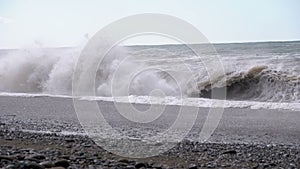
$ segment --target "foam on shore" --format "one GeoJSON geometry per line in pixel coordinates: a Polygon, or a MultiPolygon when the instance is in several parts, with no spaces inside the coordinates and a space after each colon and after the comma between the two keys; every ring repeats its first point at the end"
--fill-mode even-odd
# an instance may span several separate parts
{"type": "MultiPolygon", "coordinates": [[[[201,107],[203,108],[218,107],[223,100],[217,100],[202,98],[180,98],[168,96],[169,97],[164,97],[142,96],[138,96],[130,95],[132,96],[112,97],[92,97],[94,96],[77,97],[61,95],[41,94],[16,93],[15,93],[0,93],[0,96],[19,97],[50,97],[59,98],[76,99],[90,101],[103,101],[123,103],[146,104],[172,105],[187,106],[201,107]]],[[[238,101],[226,100],[222,105],[226,108],[236,108],[259,109],[280,109],[287,110],[300,111],[300,103],[281,103],[269,102],[247,101],[238,101]]]]}

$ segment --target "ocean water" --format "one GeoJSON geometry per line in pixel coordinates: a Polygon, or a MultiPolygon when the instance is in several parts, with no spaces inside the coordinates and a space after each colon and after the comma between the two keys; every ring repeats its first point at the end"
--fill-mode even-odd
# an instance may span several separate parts
{"type": "MultiPolygon", "coordinates": [[[[208,107],[211,103],[211,90],[225,89],[227,93],[226,107],[290,109],[300,110],[300,41],[291,42],[268,42],[246,43],[213,44],[216,52],[207,51],[208,44],[197,44],[191,45],[201,51],[201,56],[197,56],[187,45],[122,46],[114,47],[99,65],[95,81],[96,86],[95,90],[98,97],[92,98],[87,96],[81,99],[95,99],[125,102],[129,99],[130,102],[143,103],[148,103],[165,104],[181,104],[204,107],[208,107]],[[218,76],[214,79],[209,78],[203,59],[211,59],[218,55],[222,63],[224,69],[225,76],[218,76]],[[150,68],[144,71],[137,71],[137,67],[150,68]],[[128,79],[128,74],[134,74],[134,78],[128,79]],[[188,69],[191,76],[186,77],[188,69]],[[175,81],[172,76],[177,76],[175,81]],[[116,77],[116,72],[120,72],[116,77]],[[128,84],[129,88],[124,87],[128,84]],[[111,91],[112,85],[114,92],[111,91]]],[[[6,95],[22,97],[49,96],[58,97],[72,97],[72,77],[77,60],[82,48],[36,48],[0,50],[0,89],[1,95],[6,95]]]]}

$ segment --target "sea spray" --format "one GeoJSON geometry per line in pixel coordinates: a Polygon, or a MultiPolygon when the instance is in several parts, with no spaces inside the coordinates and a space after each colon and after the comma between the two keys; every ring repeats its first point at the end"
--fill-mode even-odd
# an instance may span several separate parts
{"type": "MultiPolygon", "coordinates": [[[[210,93],[212,89],[226,88],[227,92],[227,99],[234,100],[245,100],[275,102],[286,102],[299,103],[300,99],[299,56],[299,43],[286,43],[290,46],[291,53],[276,53],[277,48],[258,46],[252,47],[248,44],[242,45],[229,44],[225,45],[216,45],[216,49],[221,51],[222,61],[225,71],[226,76],[215,76],[212,80],[208,76],[205,67],[202,62],[201,57],[193,55],[186,47],[178,45],[152,46],[134,46],[128,47],[120,46],[113,48],[99,65],[95,80],[95,90],[97,96],[126,96],[130,95],[143,96],[148,96],[156,93],[158,96],[191,97],[201,97],[210,98],[210,93]],[[186,75],[184,71],[186,67],[190,68],[193,73],[192,77],[186,75]],[[229,51],[231,46],[237,46],[235,50],[229,51]],[[136,71],[147,67],[152,68],[141,71],[136,71]],[[263,52],[257,56],[252,54],[258,52],[263,52]],[[176,81],[171,77],[176,75],[176,81]],[[129,88],[124,84],[129,83],[129,88]],[[135,74],[131,79],[131,74],[135,74]]],[[[62,95],[72,96],[72,82],[73,70],[81,51],[81,47],[75,48],[36,48],[12,50],[5,50],[5,52],[0,52],[0,92],[11,92],[62,95]]],[[[203,56],[209,59],[210,53],[203,52],[203,56]]]]}

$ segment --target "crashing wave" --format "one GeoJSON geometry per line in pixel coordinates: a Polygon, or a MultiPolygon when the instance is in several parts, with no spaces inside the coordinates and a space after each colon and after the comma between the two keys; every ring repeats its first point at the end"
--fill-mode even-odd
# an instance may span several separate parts
{"type": "MultiPolygon", "coordinates": [[[[256,101],[293,102],[298,103],[300,100],[300,77],[295,75],[291,75],[287,72],[273,70],[265,66],[256,66],[246,71],[240,70],[229,72],[225,76],[221,76],[208,80],[208,76],[204,72],[200,72],[192,81],[189,81],[188,86],[179,86],[191,79],[179,71],[175,72],[179,77],[179,82],[171,78],[168,74],[157,71],[150,71],[138,74],[131,82],[129,91],[124,85],[128,79],[128,72],[136,70],[136,66],[144,66],[131,60],[127,60],[127,62],[123,62],[127,52],[122,49],[117,49],[110,53],[108,58],[104,60],[99,66],[95,80],[97,96],[111,96],[110,91],[114,74],[121,64],[126,71],[122,72],[120,78],[115,80],[117,93],[118,96],[134,95],[143,96],[149,96],[153,90],[157,89],[163,92],[165,96],[180,96],[185,94],[185,97],[194,97],[211,98],[211,90],[227,90],[227,99],[234,100],[252,100],[256,101]]],[[[0,92],[39,93],[61,95],[72,95],[72,78],[73,72],[80,50],[75,48],[67,48],[61,49],[16,50],[8,52],[9,54],[5,56],[0,56],[0,92]]],[[[168,67],[175,67],[173,64],[168,67]]],[[[147,64],[146,61],[142,64],[147,64]]]]}
{"type": "Polygon", "coordinates": [[[300,76],[293,75],[289,75],[287,72],[272,70],[265,66],[255,66],[249,70],[245,72],[232,72],[227,74],[226,77],[221,77],[216,81],[213,82],[207,81],[199,84],[200,91],[198,97],[211,98],[211,94],[212,90],[220,90],[225,89],[227,94],[227,99],[232,100],[254,100],[258,101],[289,102],[299,102],[300,98],[300,76]]]}

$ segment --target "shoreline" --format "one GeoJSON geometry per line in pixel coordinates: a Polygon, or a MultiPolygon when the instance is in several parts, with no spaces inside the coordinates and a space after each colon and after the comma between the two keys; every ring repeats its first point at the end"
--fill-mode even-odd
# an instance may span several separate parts
{"type": "Polygon", "coordinates": [[[110,97],[96,96],[78,96],[78,97],[66,95],[56,95],[41,93],[34,93],[36,94],[28,93],[10,93],[0,92],[0,97],[6,97],[29,98],[41,98],[45,97],[62,99],[71,99],[79,101],[90,101],[118,103],[130,104],[153,105],[176,106],[188,106],[202,108],[221,108],[218,106],[213,106],[214,103],[220,104],[225,108],[233,108],[248,109],[257,110],[261,109],[272,110],[281,110],[300,111],[300,107],[299,103],[295,102],[263,102],[251,100],[225,100],[223,103],[223,100],[196,97],[178,98],[170,96],[165,98],[146,96],[137,96],[133,95],[129,96],[110,97]]]}
{"type": "MultiPolygon", "coordinates": [[[[300,111],[284,110],[254,109],[225,108],[219,124],[212,136],[208,141],[212,142],[227,143],[271,144],[300,145],[300,111]]],[[[38,97],[27,98],[19,97],[12,97],[6,96],[0,98],[1,109],[0,116],[0,121],[17,130],[23,130],[44,131],[59,132],[63,131],[79,133],[85,133],[78,120],[77,115],[74,109],[72,99],[68,98],[38,97]]],[[[144,124],[134,123],[128,120],[118,113],[118,111],[115,107],[113,102],[96,101],[101,108],[106,121],[114,128],[118,129],[130,137],[141,138],[148,136],[155,135],[159,132],[164,131],[172,125],[176,119],[180,106],[156,105],[154,106],[165,106],[162,116],[148,124],[144,124]]],[[[186,117],[188,123],[194,121],[193,127],[185,138],[192,140],[197,141],[208,112],[209,108],[200,108],[196,119],[192,119],[195,117],[186,117]]],[[[139,110],[145,110],[150,105],[140,104],[131,104],[139,110]]],[[[103,134],[110,136],[105,130],[103,134]]]]}
{"type": "MultiPolygon", "coordinates": [[[[208,108],[200,108],[199,113],[193,128],[183,141],[173,148],[166,152],[157,156],[143,159],[134,159],[121,157],[106,151],[97,145],[87,136],[73,135],[72,132],[79,133],[84,132],[74,111],[72,99],[64,98],[38,97],[29,98],[1,96],[0,101],[1,106],[0,121],[0,167],[18,168],[30,165],[43,168],[47,166],[60,166],[72,168],[166,168],[277,168],[300,168],[300,134],[299,111],[281,110],[261,110],[230,108],[226,108],[217,129],[207,143],[197,143],[198,135],[207,114],[208,108]],[[38,133],[24,132],[24,131],[50,131],[53,133],[38,133]],[[66,135],[58,134],[66,131],[72,134],[66,135]]],[[[142,138],[146,135],[155,135],[158,131],[167,129],[176,117],[176,112],[179,106],[166,106],[166,112],[160,118],[149,125],[133,124],[119,115],[111,102],[97,101],[104,110],[104,115],[114,128],[120,129],[130,136],[137,138],[142,138]]],[[[138,109],[145,109],[148,105],[134,104],[138,109]]]]}

